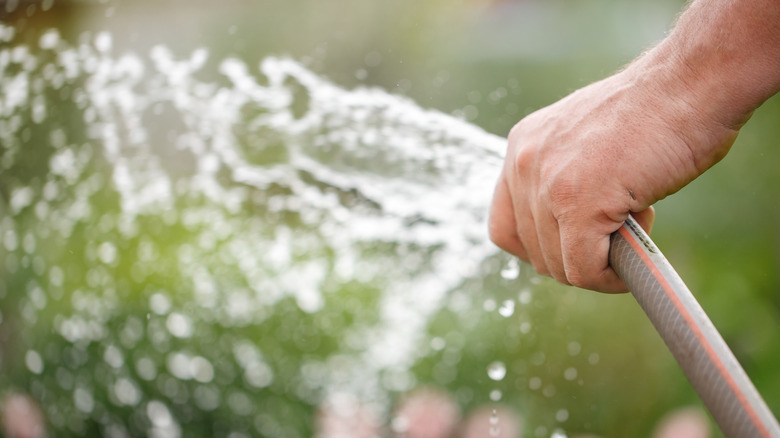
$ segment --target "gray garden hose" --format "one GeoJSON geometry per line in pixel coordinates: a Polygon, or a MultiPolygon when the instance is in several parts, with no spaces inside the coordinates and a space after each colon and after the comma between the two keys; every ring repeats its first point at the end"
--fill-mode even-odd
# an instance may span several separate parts
{"type": "Polygon", "coordinates": [[[775,418],[719,333],[682,280],[658,249],[633,218],[629,217],[621,229],[612,235],[609,258],[610,265],[626,284],[657,330],[724,434],[727,438],[780,438],[780,426],[775,418]]]}

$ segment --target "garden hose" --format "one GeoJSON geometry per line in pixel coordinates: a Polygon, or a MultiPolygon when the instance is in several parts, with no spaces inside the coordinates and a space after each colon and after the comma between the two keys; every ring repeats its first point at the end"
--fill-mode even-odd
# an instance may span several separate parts
{"type": "Polygon", "coordinates": [[[609,256],[610,265],[624,282],[653,324],[723,433],[727,438],[780,438],[780,425],[719,333],[695,298],[669,263],[644,231],[630,215],[624,225],[612,235],[609,256]]]}

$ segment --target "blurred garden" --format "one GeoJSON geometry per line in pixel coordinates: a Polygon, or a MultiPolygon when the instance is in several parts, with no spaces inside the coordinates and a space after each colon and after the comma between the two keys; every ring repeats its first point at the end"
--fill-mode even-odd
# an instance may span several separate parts
{"type": "MultiPolygon", "coordinates": [[[[683,6],[682,0],[226,0],[8,0],[0,3],[0,391],[4,436],[356,438],[385,437],[648,437],[667,412],[702,404],[631,294],[604,295],[559,285],[497,250],[487,241],[486,216],[505,136],[520,118],[618,69],[664,36],[683,6]],[[37,425],[46,429],[24,436],[13,430],[37,425]]],[[[694,183],[657,204],[653,238],[703,306],[775,414],[780,411],[780,103],[776,97],[765,103],[745,126],[728,156],[694,183]]]]}

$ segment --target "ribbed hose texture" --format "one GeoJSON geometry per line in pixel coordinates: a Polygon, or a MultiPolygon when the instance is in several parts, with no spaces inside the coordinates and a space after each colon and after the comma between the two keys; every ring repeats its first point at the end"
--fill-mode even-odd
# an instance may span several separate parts
{"type": "Polygon", "coordinates": [[[612,235],[609,261],[612,267],[626,284],[664,341],[725,436],[729,438],[780,438],[780,426],[775,418],[719,333],[695,298],[662,254],[633,218],[629,217],[621,229],[612,235]]]}

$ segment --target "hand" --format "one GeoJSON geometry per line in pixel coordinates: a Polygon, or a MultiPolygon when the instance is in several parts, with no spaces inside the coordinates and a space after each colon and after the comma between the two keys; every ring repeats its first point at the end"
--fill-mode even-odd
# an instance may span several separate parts
{"type": "Polygon", "coordinates": [[[653,203],[680,189],[723,157],[736,137],[737,131],[700,115],[699,105],[706,96],[698,95],[668,70],[653,67],[647,62],[639,62],[620,73],[586,87],[520,121],[510,132],[505,163],[495,190],[489,226],[491,238],[499,247],[532,264],[540,274],[551,276],[562,283],[604,292],[622,292],[627,288],[608,265],[609,236],[619,228],[630,213],[648,233],[654,220],[653,203]]]}

